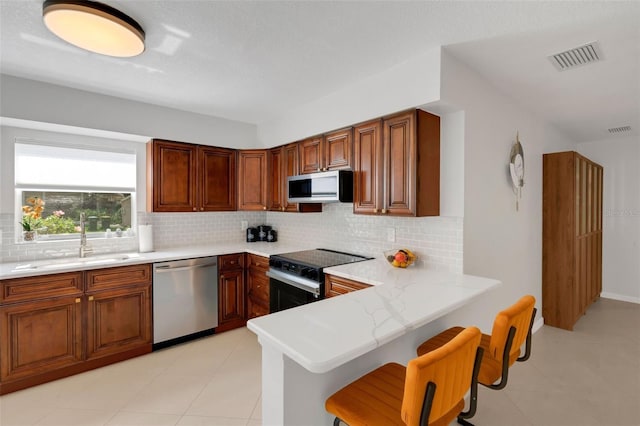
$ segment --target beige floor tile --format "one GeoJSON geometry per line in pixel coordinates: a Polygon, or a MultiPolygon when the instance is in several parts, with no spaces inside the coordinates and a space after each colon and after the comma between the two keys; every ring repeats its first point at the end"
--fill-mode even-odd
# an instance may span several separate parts
{"type": "Polygon", "coordinates": [[[39,426],[103,426],[114,416],[115,412],[106,410],[64,409],[66,408],[59,408],[53,410],[42,419],[35,424],[39,426]]]}
{"type": "MultiPolygon", "coordinates": [[[[493,390],[480,386],[478,390],[478,405],[476,415],[470,420],[473,424],[478,425],[505,426],[531,426],[532,424],[528,418],[517,407],[505,392],[501,391],[493,390]]],[[[468,402],[464,409],[468,409],[468,402]]]]}
{"type": "Polygon", "coordinates": [[[246,423],[247,425],[248,426],[262,426],[262,422],[259,420],[251,419],[246,423]]]}
{"type": "Polygon", "coordinates": [[[145,413],[123,412],[118,412],[105,426],[173,426],[177,424],[181,417],[180,415],[145,413]]]}
{"type": "Polygon", "coordinates": [[[177,426],[245,426],[247,423],[247,419],[218,417],[198,416],[184,415],[177,424],[177,426]]]}
{"type": "Polygon", "coordinates": [[[256,420],[260,420],[262,417],[262,399],[260,396],[257,401],[253,411],[251,415],[251,419],[256,420]]]}
{"type": "Polygon", "coordinates": [[[121,410],[126,411],[165,414],[176,414],[181,415],[185,413],[195,398],[200,394],[207,384],[208,378],[200,378],[192,376],[186,376],[164,375],[161,374],[144,388],[127,404],[121,410]]]}

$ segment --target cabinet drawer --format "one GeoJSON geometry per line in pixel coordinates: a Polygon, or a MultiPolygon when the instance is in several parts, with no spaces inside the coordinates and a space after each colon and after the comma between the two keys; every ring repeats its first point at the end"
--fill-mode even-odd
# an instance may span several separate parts
{"type": "Polygon", "coordinates": [[[331,297],[366,288],[371,287],[370,285],[347,279],[329,275],[325,275],[325,297],[331,297]]]}
{"type": "Polygon", "coordinates": [[[82,272],[75,272],[73,273],[66,273],[29,277],[4,280],[0,280],[2,291],[0,295],[0,303],[4,304],[23,301],[62,296],[82,295],[82,272]]]}
{"type": "Polygon", "coordinates": [[[248,267],[251,268],[259,268],[265,271],[269,268],[269,258],[252,254],[248,254],[248,267]]]}
{"type": "Polygon", "coordinates": [[[135,265],[85,271],[86,291],[90,292],[119,287],[133,285],[150,284],[152,279],[150,264],[135,265]]]}
{"type": "Polygon", "coordinates": [[[231,270],[238,269],[244,269],[244,257],[245,257],[244,253],[235,253],[237,254],[224,255],[218,257],[219,271],[231,270]]]}

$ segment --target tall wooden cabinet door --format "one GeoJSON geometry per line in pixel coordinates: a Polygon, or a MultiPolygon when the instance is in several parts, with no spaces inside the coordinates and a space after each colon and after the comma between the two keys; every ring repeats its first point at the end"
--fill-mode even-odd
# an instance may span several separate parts
{"type": "Polygon", "coordinates": [[[382,183],[383,161],[382,134],[382,124],[380,120],[375,120],[355,127],[354,132],[354,158],[353,162],[354,166],[354,213],[365,214],[375,214],[380,210],[382,202],[382,183]]]}
{"type": "Polygon", "coordinates": [[[282,185],[284,210],[290,212],[298,212],[298,203],[289,203],[287,200],[288,191],[287,186],[287,177],[299,175],[299,146],[297,143],[294,143],[283,146],[283,180],[282,185]]]}
{"type": "Polygon", "coordinates": [[[267,210],[267,181],[268,177],[267,154],[267,150],[245,150],[239,152],[239,175],[238,210],[267,210]]]}
{"type": "Polygon", "coordinates": [[[199,175],[199,211],[232,211],[236,210],[236,204],[237,196],[236,185],[237,175],[236,170],[237,154],[235,150],[219,148],[199,147],[198,151],[199,161],[199,165],[198,169],[199,175]]]}
{"type": "Polygon", "coordinates": [[[147,208],[152,211],[159,212],[180,212],[197,211],[196,189],[197,185],[197,149],[195,145],[159,140],[154,140],[147,145],[147,184],[151,183],[151,188],[147,188],[147,208]]]}
{"type": "Polygon", "coordinates": [[[384,171],[384,182],[382,214],[415,215],[416,193],[416,179],[415,158],[416,154],[415,123],[415,112],[408,112],[383,120],[383,140],[385,164],[384,171]]]}
{"type": "Polygon", "coordinates": [[[225,271],[219,275],[219,324],[216,330],[219,331],[242,326],[246,320],[244,270],[240,269],[237,270],[225,271]]]}
{"type": "Polygon", "coordinates": [[[269,210],[276,211],[284,211],[284,206],[283,202],[285,198],[283,191],[284,187],[283,182],[284,178],[283,161],[283,151],[282,147],[277,147],[279,148],[271,149],[268,153],[268,167],[269,171],[268,194],[268,202],[269,210]]]}
{"type": "Polygon", "coordinates": [[[324,150],[325,166],[326,170],[330,170],[350,168],[352,163],[352,141],[353,129],[349,128],[330,133],[325,135],[324,140],[324,150]]]}
{"type": "Polygon", "coordinates": [[[151,285],[145,285],[132,287],[101,291],[89,295],[87,299],[87,359],[97,358],[103,356],[110,355],[150,344],[152,331],[151,320],[151,285]]]}
{"type": "Polygon", "coordinates": [[[324,143],[323,136],[316,136],[300,142],[299,150],[300,160],[300,170],[301,174],[313,173],[316,172],[321,171],[325,168],[324,159],[324,143]]]}
{"type": "Polygon", "coordinates": [[[83,362],[82,333],[82,305],[80,297],[62,297],[54,299],[47,299],[4,306],[0,308],[0,379],[6,381],[34,375],[83,362]]]}

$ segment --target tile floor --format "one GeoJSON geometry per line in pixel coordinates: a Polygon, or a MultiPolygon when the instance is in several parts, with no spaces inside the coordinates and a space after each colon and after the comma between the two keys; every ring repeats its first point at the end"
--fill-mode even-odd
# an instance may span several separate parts
{"type": "MultiPolygon", "coordinates": [[[[83,426],[113,425],[200,425],[257,425],[261,424],[260,347],[254,334],[244,328],[216,335],[89,372],[0,397],[0,426],[28,425],[83,426]]],[[[474,425],[507,426],[561,426],[578,425],[623,426],[640,425],[640,305],[603,299],[591,306],[572,332],[545,326],[534,335],[532,357],[527,363],[518,363],[512,368],[507,389],[495,391],[480,387],[478,412],[473,420],[474,425]]]]}

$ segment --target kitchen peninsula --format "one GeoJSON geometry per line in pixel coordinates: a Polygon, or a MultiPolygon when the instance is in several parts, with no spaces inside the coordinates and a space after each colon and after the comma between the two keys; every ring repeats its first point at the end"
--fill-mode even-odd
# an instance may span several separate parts
{"type": "Polygon", "coordinates": [[[257,334],[262,348],[262,415],[264,425],[331,425],[332,418],[324,409],[324,400],[341,387],[363,374],[386,362],[393,361],[404,363],[415,356],[415,348],[419,342],[439,331],[438,319],[483,295],[501,283],[496,280],[441,271],[418,265],[405,269],[391,268],[383,258],[324,269],[326,273],[372,285],[373,287],[250,320],[247,327],[257,334]]]}

